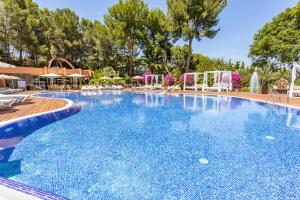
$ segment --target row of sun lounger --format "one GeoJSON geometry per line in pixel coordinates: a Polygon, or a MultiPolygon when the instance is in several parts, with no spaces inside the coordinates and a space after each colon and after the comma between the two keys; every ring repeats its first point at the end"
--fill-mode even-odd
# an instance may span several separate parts
{"type": "MultiPolygon", "coordinates": [[[[137,89],[141,89],[146,90],[148,89],[153,90],[157,90],[161,89],[161,90],[163,89],[162,85],[158,85],[159,84],[155,85],[148,85],[137,87],[137,89]]],[[[179,90],[182,88],[178,85],[174,85],[176,86],[168,86],[166,90],[169,91],[174,91],[179,90]]]]}
{"type": "Polygon", "coordinates": [[[99,85],[101,86],[89,85],[91,86],[87,85],[89,86],[82,86],[81,90],[85,91],[84,90],[90,91],[88,90],[120,90],[125,88],[121,85],[114,85],[110,86],[106,85],[105,86],[99,85]]]}
{"type": "Polygon", "coordinates": [[[13,107],[15,105],[20,103],[24,103],[26,101],[30,98],[30,95],[15,94],[9,95],[0,94],[0,109],[9,109],[13,107]]]}
{"type": "Polygon", "coordinates": [[[0,94],[13,94],[23,91],[23,89],[18,89],[4,88],[0,88],[0,94]]]}

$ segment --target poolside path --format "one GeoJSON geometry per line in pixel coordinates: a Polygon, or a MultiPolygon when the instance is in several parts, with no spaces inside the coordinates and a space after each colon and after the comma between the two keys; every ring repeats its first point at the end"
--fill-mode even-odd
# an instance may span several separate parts
{"type": "Polygon", "coordinates": [[[259,100],[268,102],[274,104],[280,104],[293,106],[300,107],[300,98],[290,98],[288,99],[286,94],[262,94],[243,92],[230,92],[228,93],[224,92],[220,93],[208,92],[196,91],[198,92],[192,91],[179,91],[177,92],[172,92],[172,93],[191,94],[195,94],[204,95],[202,94],[209,95],[218,95],[229,96],[245,98],[259,100]]]}
{"type": "MultiPolygon", "coordinates": [[[[280,104],[293,106],[300,107],[300,97],[294,98],[290,98],[288,99],[286,94],[263,94],[244,92],[228,92],[230,93],[224,92],[218,93],[214,92],[210,92],[194,91],[190,90],[184,91],[181,90],[179,91],[165,92],[168,94],[189,94],[194,95],[192,94],[203,95],[214,95],[231,96],[236,97],[247,98],[264,101],[274,104],[280,104]]],[[[161,91],[149,90],[136,90],[134,91],[143,92],[159,92],[161,91]]],[[[129,91],[133,91],[135,90],[127,89],[129,91]]]]}

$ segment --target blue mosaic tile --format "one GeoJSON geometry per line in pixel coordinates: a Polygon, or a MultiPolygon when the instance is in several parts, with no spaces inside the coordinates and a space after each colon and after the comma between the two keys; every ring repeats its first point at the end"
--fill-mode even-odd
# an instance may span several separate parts
{"type": "Polygon", "coordinates": [[[22,187],[23,192],[42,191],[51,192],[42,194],[51,200],[53,194],[76,200],[121,199],[249,199],[300,199],[300,156],[299,152],[300,142],[300,110],[271,105],[260,102],[227,97],[182,95],[140,94],[125,92],[98,92],[94,93],[66,93],[42,94],[46,96],[72,99],[79,107],[10,124],[0,128],[0,157],[0,175],[31,187],[22,187]]]}

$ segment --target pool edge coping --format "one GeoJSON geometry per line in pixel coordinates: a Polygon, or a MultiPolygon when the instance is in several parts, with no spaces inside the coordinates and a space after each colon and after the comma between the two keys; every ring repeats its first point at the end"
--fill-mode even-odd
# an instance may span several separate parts
{"type": "Polygon", "coordinates": [[[210,93],[204,94],[206,93],[200,94],[194,93],[176,92],[177,93],[171,92],[172,93],[161,92],[143,91],[133,91],[123,90],[127,92],[140,93],[148,93],[170,95],[189,95],[206,96],[217,96],[228,97],[232,97],[240,99],[250,100],[255,101],[266,103],[271,105],[275,105],[284,107],[298,109],[300,110],[300,104],[299,106],[284,104],[280,103],[276,103],[269,101],[262,100],[250,97],[246,97],[231,95],[222,94],[215,93],[210,93]]]}

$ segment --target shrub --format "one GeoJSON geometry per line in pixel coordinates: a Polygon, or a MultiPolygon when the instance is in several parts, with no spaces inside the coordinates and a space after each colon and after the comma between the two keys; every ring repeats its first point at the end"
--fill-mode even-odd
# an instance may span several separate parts
{"type": "Polygon", "coordinates": [[[132,80],[131,81],[131,77],[127,74],[125,74],[124,77],[125,84],[130,84],[132,80]]]}
{"type": "MultiPolygon", "coordinates": [[[[186,77],[186,85],[190,86],[194,85],[194,76],[190,74],[189,73],[186,77]]],[[[179,82],[180,82],[180,85],[183,85],[184,83],[184,74],[181,74],[179,82]]]]}
{"type": "Polygon", "coordinates": [[[232,85],[233,89],[240,89],[241,85],[241,79],[240,75],[236,73],[232,73],[232,85]]]}
{"type": "Polygon", "coordinates": [[[175,80],[175,79],[172,75],[168,74],[170,75],[165,76],[164,81],[165,79],[165,82],[169,85],[173,85],[175,80]]]}
{"type": "MultiPolygon", "coordinates": [[[[241,86],[241,78],[239,74],[237,73],[232,73],[232,88],[235,89],[239,89],[241,86]]],[[[221,82],[228,82],[229,80],[229,78],[228,73],[224,73],[223,75],[222,73],[221,82]]]]}

